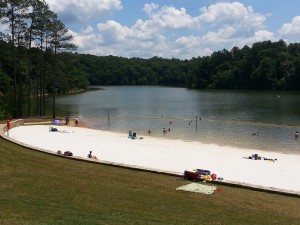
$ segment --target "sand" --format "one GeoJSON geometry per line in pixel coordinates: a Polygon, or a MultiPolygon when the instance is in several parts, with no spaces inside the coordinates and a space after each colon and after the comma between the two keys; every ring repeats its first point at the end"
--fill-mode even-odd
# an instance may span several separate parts
{"type": "Polygon", "coordinates": [[[115,133],[78,127],[55,126],[59,132],[49,132],[50,125],[32,125],[28,126],[20,126],[9,131],[10,138],[29,145],[52,151],[55,153],[59,150],[63,151],[71,151],[74,156],[86,158],[90,150],[97,157],[99,161],[106,161],[167,171],[178,173],[182,173],[186,170],[192,170],[197,168],[209,170],[226,181],[244,183],[251,185],[257,185],[265,188],[278,189],[299,193],[300,195],[300,155],[290,155],[278,153],[266,152],[261,150],[243,149],[225,146],[220,146],[212,144],[204,144],[197,142],[187,142],[179,140],[170,140],[166,138],[156,138],[148,136],[144,136],[142,140],[138,138],[133,140],[128,138],[128,134],[120,133],[115,133]],[[276,161],[244,159],[253,154],[257,154],[262,157],[277,159],[276,161]]]}

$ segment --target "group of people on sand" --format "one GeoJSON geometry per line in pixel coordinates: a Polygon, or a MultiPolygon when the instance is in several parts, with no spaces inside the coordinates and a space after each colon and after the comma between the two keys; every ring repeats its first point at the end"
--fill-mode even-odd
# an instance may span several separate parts
{"type": "MultiPolygon", "coordinates": [[[[69,156],[73,156],[73,153],[70,151],[65,151],[63,154],[61,150],[58,150],[57,153],[58,155],[69,156]]],[[[87,156],[88,158],[93,159],[97,159],[97,157],[92,154],[92,152],[91,150],[87,156]]]]}
{"type": "Polygon", "coordinates": [[[278,161],[277,160],[277,158],[274,159],[270,158],[262,157],[257,154],[252,154],[252,156],[242,157],[246,159],[259,160],[263,160],[261,159],[266,160],[272,162],[278,161]]]}
{"type": "MultiPolygon", "coordinates": [[[[70,121],[70,119],[68,115],[66,116],[65,117],[65,125],[69,125],[70,121]]],[[[78,122],[78,117],[75,117],[74,121],[76,128],[78,126],[79,120],[78,122]]]]}

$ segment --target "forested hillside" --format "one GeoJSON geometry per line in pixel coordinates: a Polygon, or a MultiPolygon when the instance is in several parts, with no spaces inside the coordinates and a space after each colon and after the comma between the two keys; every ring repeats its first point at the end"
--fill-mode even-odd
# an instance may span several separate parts
{"type": "MultiPolygon", "coordinates": [[[[32,52],[31,57],[36,57],[31,66],[33,75],[31,78],[31,85],[29,85],[28,68],[28,49],[24,48],[22,49],[24,56],[22,63],[23,69],[22,73],[23,75],[21,82],[22,86],[22,93],[28,94],[27,90],[31,87],[31,95],[36,95],[40,94],[39,89],[40,82],[41,63],[45,63],[43,68],[46,72],[45,87],[45,92],[51,95],[53,92],[53,85],[55,84],[57,94],[68,93],[86,89],[89,85],[154,85],[177,86],[190,88],[207,89],[234,89],[267,90],[296,91],[300,91],[300,43],[295,43],[287,45],[284,41],[275,42],[267,41],[255,43],[252,47],[245,46],[241,49],[235,47],[230,51],[224,50],[216,52],[209,56],[193,58],[189,60],[169,59],[154,57],[149,59],[133,58],[128,58],[113,56],[98,56],[64,52],[57,55],[58,72],[54,75],[53,66],[54,62],[49,52],[49,60],[42,61],[38,58],[41,53],[40,49],[31,49],[32,52]]],[[[10,103],[9,98],[13,91],[12,74],[13,70],[10,44],[1,41],[0,46],[1,53],[0,58],[0,96],[2,103],[2,108],[6,108],[10,103]]],[[[26,95],[22,95],[26,103],[26,95]]],[[[46,57],[48,53],[43,53],[46,57]]]]}
{"type": "Polygon", "coordinates": [[[0,118],[12,118],[35,115],[45,116],[45,96],[51,95],[53,100],[52,109],[55,118],[55,95],[61,93],[65,93],[77,91],[81,89],[86,89],[88,85],[87,79],[87,75],[78,60],[77,56],[67,52],[76,50],[76,46],[71,42],[73,37],[68,32],[68,30],[55,13],[50,10],[48,5],[42,0],[9,0],[5,1],[0,1],[0,21],[5,29],[0,35],[0,99],[1,103],[0,110],[0,118]],[[34,100],[37,106],[34,112],[31,106],[34,100]]]}
{"type": "Polygon", "coordinates": [[[76,47],[72,42],[72,36],[68,34],[68,30],[43,0],[21,0],[17,1],[1,1],[0,8],[1,22],[7,26],[7,30],[0,37],[0,119],[38,115],[45,116],[45,96],[49,95],[53,97],[52,116],[55,117],[55,95],[75,92],[86,90],[89,85],[161,85],[205,89],[242,89],[296,91],[300,91],[300,43],[287,44],[282,40],[275,42],[268,41],[255,43],[251,47],[247,46],[241,48],[235,47],[230,50],[218,51],[209,56],[199,57],[183,60],[173,58],[167,59],[156,57],[148,59],[111,56],[97,56],[75,53],[76,47]],[[31,106],[33,100],[37,106],[34,111],[31,106]]]}
{"type": "Polygon", "coordinates": [[[255,43],[252,47],[244,46],[242,49],[235,47],[229,51],[225,49],[221,51],[215,52],[210,56],[193,58],[189,60],[170,59],[166,59],[155,57],[148,59],[131,58],[131,59],[119,57],[107,56],[77,55],[80,57],[80,63],[85,66],[85,70],[89,75],[89,82],[94,85],[160,85],[181,86],[190,88],[213,89],[237,89],[270,90],[300,90],[300,43],[295,43],[287,45],[283,40],[276,42],[267,41],[255,43]]]}

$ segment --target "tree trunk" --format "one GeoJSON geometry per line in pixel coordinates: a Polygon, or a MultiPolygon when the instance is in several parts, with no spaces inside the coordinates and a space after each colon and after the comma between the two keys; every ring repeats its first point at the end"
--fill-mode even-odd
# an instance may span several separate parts
{"type": "Polygon", "coordinates": [[[54,120],[56,116],[55,105],[55,101],[56,85],[55,76],[57,73],[57,46],[55,46],[54,53],[54,73],[52,77],[53,77],[53,81],[52,79],[53,85],[53,97],[52,101],[53,113],[53,118],[54,120]]]}
{"type": "Polygon", "coordinates": [[[32,42],[31,37],[32,39],[32,32],[30,28],[29,38],[29,42],[28,55],[29,68],[28,66],[28,104],[27,113],[27,117],[30,117],[31,115],[31,94],[32,96],[31,87],[32,71],[32,63],[31,46],[32,42]]]}
{"type": "Polygon", "coordinates": [[[17,116],[20,117],[22,117],[22,87],[21,72],[21,68],[20,51],[20,47],[19,38],[18,36],[18,40],[17,55],[18,66],[17,68],[18,84],[18,112],[17,116]]]}
{"type": "Polygon", "coordinates": [[[14,8],[12,8],[11,11],[12,15],[11,22],[11,29],[12,41],[13,63],[13,118],[16,118],[17,116],[17,90],[16,73],[16,58],[15,41],[15,21],[14,8]]]}

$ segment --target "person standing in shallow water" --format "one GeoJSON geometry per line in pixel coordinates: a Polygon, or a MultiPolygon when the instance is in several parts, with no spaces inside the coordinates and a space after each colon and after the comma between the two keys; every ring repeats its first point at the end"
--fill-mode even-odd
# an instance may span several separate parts
{"type": "Polygon", "coordinates": [[[151,130],[149,128],[148,133],[150,137],[151,134],[151,130]]]}
{"type": "Polygon", "coordinates": [[[68,125],[69,123],[69,116],[67,114],[65,117],[65,124],[68,125]]]}
{"type": "Polygon", "coordinates": [[[165,128],[163,128],[163,134],[164,136],[167,132],[167,129],[165,128]]]}
{"type": "Polygon", "coordinates": [[[294,137],[296,139],[300,138],[299,137],[299,135],[298,131],[296,131],[294,137]]]}

